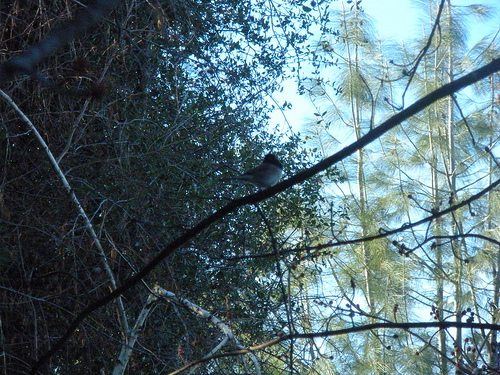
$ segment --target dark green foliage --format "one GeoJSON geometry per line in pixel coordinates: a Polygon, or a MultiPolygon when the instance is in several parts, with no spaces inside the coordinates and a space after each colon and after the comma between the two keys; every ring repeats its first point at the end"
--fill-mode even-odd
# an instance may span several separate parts
{"type": "MultiPolygon", "coordinates": [[[[162,249],[165,244],[231,199],[251,191],[222,180],[258,161],[271,150],[279,155],[289,176],[307,164],[307,155],[301,154],[298,138],[268,133],[266,95],[273,92],[282,78],[286,54],[298,50],[304,31],[294,32],[289,24],[292,13],[272,30],[281,29],[283,35],[272,34],[266,3],[257,6],[245,1],[126,2],[85,34],[37,66],[38,77],[19,77],[5,89],[34,124],[48,144],[97,231],[118,284],[134,274],[162,249]]],[[[0,282],[3,348],[8,358],[1,365],[4,373],[25,373],[36,358],[45,352],[64,331],[77,313],[110,290],[109,281],[91,237],[38,142],[15,111],[2,101],[1,153],[4,157],[0,190],[0,282]]],[[[145,280],[150,286],[157,283],[229,321],[246,345],[268,337],[270,313],[283,309],[282,303],[275,281],[262,282],[275,271],[275,257],[238,260],[243,255],[274,253],[269,232],[260,213],[248,206],[209,229],[161,265],[145,280]]],[[[165,303],[155,310],[145,328],[131,363],[135,374],[151,374],[175,369],[206,354],[216,343],[220,332],[188,311],[165,303]]],[[[47,366],[62,373],[82,374],[112,371],[123,339],[114,303],[94,313],[47,366]]],[[[12,58],[76,12],[79,6],[72,2],[11,2],[1,4],[0,24],[3,58],[12,58]]],[[[260,206],[271,225],[279,247],[283,246],[288,229],[299,228],[313,216],[318,188],[312,183],[267,201],[260,206]]],[[[132,326],[149,292],[142,284],[124,295],[126,311],[132,326]]],[[[312,19],[290,3],[296,17],[306,26],[312,19]]]]}

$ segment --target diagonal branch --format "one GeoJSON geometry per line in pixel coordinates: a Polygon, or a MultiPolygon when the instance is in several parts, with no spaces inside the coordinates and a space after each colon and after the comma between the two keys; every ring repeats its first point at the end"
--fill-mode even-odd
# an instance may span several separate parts
{"type": "MultiPolygon", "coordinates": [[[[466,199],[441,211],[437,211],[430,215],[418,221],[404,224],[401,227],[389,230],[380,230],[379,234],[340,241],[334,242],[330,242],[313,246],[297,247],[290,249],[281,250],[281,255],[286,255],[297,252],[306,251],[320,250],[371,241],[391,236],[430,222],[435,219],[446,215],[472,203],[488,193],[500,185],[500,179],[497,179],[485,188],[466,199]]],[[[498,245],[500,242],[486,236],[475,234],[462,234],[451,236],[435,236],[430,238],[456,238],[475,237],[498,245]]],[[[265,253],[263,254],[239,256],[223,258],[225,260],[233,261],[238,260],[262,258],[268,258],[276,255],[273,253],[265,253]]],[[[428,238],[423,242],[429,242],[428,238]]]]}
{"type": "MultiPolygon", "coordinates": [[[[93,302],[80,312],[74,320],[68,327],[64,335],[57,340],[51,348],[39,358],[30,371],[31,374],[36,374],[39,368],[48,361],[51,356],[60,349],[78,327],[91,313],[104,306],[138,283],[157,266],[178,248],[208,228],[214,223],[243,206],[257,203],[304,181],[321,172],[366,146],[414,115],[433,103],[454,93],[500,70],[500,57],[480,68],[431,92],[369,132],[350,145],[313,166],[270,188],[232,201],[201,221],[190,229],[171,241],[159,254],[133,276],[127,280],[119,287],[100,299],[93,302]]],[[[450,208],[439,212],[440,216],[450,212],[450,208]]],[[[434,214],[429,220],[438,215],[434,214]]],[[[500,180],[496,183],[500,184],[500,180]]]]}
{"type": "Polygon", "coordinates": [[[436,328],[439,330],[443,330],[451,328],[468,328],[472,330],[477,329],[496,331],[500,331],[500,325],[496,324],[482,323],[470,323],[451,321],[441,321],[439,322],[382,322],[356,326],[335,330],[329,330],[320,332],[306,333],[300,333],[281,336],[269,341],[243,349],[240,349],[215,355],[209,358],[204,358],[192,363],[186,365],[186,368],[214,359],[241,355],[254,352],[260,350],[273,346],[281,342],[300,339],[311,339],[345,335],[352,333],[376,330],[377,329],[401,329],[407,331],[411,329],[436,328]]]}

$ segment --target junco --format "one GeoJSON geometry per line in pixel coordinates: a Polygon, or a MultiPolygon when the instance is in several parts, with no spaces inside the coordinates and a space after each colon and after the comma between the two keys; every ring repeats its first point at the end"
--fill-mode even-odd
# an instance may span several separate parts
{"type": "Polygon", "coordinates": [[[267,154],[264,159],[262,164],[261,164],[256,167],[249,170],[239,176],[234,178],[235,179],[247,182],[256,186],[262,189],[270,187],[276,184],[280,179],[282,175],[283,166],[282,165],[274,154],[267,154]]]}

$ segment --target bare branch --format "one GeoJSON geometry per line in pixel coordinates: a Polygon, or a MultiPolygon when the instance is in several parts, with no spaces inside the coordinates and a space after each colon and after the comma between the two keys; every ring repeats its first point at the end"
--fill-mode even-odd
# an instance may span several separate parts
{"type": "MultiPolygon", "coordinates": [[[[301,339],[308,339],[321,338],[344,335],[357,332],[370,331],[378,329],[402,329],[407,331],[411,329],[430,328],[436,328],[440,330],[451,328],[466,328],[475,329],[500,330],[500,325],[484,323],[468,323],[460,322],[443,321],[439,322],[404,322],[400,323],[390,322],[385,322],[356,326],[348,328],[336,330],[331,330],[320,332],[285,335],[276,338],[261,344],[216,355],[209,358],[205,358],[198,361],[196,363],[206,362],[213,359],[242,355],[264,349],[285,341],[301,339]]],[[[177,375],[179,372],[175,372],[177,375]]]]}

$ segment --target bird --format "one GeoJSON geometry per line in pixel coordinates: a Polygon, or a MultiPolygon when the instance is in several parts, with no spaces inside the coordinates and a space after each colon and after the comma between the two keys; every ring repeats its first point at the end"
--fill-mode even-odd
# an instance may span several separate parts
{"type": "Polygon", "coordinates": [[[234,179],[246,182],[262,189],[268,188],[276,184],[280,179],[282,175],[283,166],[274,154],[267,154],[264,158],[263,163],[247,171],[241,175],[233,178],[234,179]]]}

